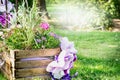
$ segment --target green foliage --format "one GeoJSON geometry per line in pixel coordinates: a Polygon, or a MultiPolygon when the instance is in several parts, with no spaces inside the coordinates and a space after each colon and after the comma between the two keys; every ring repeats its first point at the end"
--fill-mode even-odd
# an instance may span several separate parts
{"type": "Polygon", "coordinates": [[[119,15],[120,9],[120,5],[119,7],[120,3],[120,0],[90,0],[90,2],[94,3],[94,4],[98,6],[96,7],[100,7],[98,8],[105,10],[105,12],[107,12],[109,16],[109,17],[114,18],[120,18],[120,13],[119,15]]]}
{"type": "Polygon", "coordinates": [[[2,26],[0,23],[0,28],[1,30],[2,26]]]}
{"type": "Polygon", "coordinates": [[[22,28],[18,29],[20,28],[16,28],[12,30],[8,33],[5,34],[9,36],[7,38],[6,36],[5,42],[7,46],[11,49],[24,49],[27,48],[25,49],[30,48],[32,41],[33,43],[34,35],[32,30],[31,32],[31,29],[22,28]]]}
{"type": "Polygon", "coordinates": [[[40,29],[39,31],[34,29],[34,31],[32,28],[24,27],[22,28],[15,28],[10,31],[4,34],[8,35],[7,37],[6,35],[5,42],[9,49],[24,49],[22,50],[27,49],[33,49],[48,48],[54,48],[59,47],[59,43],[60,43],[58,39],[54,38],[54,37],[49,35],[48,33],[43,33],[45,34],[41,33],[40,29]],[[42,39],[43,38],[45,39],[42,39]],[[41,41],[38,41],[39,40],[41,41]]]}
{"type": "Polygon", "coordinates": [[[118,5],[120,5],[120,4],[119,0],[90,0],[85,2],[88,4],[90,3],[93,4],[95,6],[97,7],[95,8],[98,8],[97,12],[99,12],[102,19],[100,22],[103,26],[107,27],[112,26],[112,19],[115,18],[120,18],[120,13],[119,15],[120,8],[119,10],[120,6],[118,8],[118,5]],[[117,2],[118,4],[116,4],[117,2]]]}
{"type": "Polygon", "coordinates": [[[44,43],[45,47],[50,48],[52,47],[50,46],[54,47],[58,47],[60,43],[60,41],[54,37],[52,36],[48,36],[46,37],[47,39],[47,43],[44,43]]]}
{"type": "Polygon", "coordinates": [[[6,47],[7,45],[9,49],[32,49],[49,48],[54,48],[59,47],[59,40],[55,38],[49,34],[51,32],[50,28],[49,30],[45,30],[40,27],[40,23],[43,22],[41,16],[40,18],[38,10],[37,8],[35,4],[35,2],[32,7],[33,8],[25,8],[25,4],[23,3],[22,5],[18,7],[18,11],[17,14],[14,10],[14,16],[17,15],[15,19],[13,17],[11,20],[11,24],[10,29],[7,29],[3,30],[4,34],[5,39],[4,37],[3,42],[4,43],[5,43],[6,47]]]}

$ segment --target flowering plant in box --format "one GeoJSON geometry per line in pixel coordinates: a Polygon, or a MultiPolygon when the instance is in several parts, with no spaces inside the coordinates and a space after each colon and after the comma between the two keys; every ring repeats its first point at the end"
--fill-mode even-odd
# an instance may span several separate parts
{"type": "Polygon", "coordinates": [[[6,32],[4,36],[4,40],[6,45],[7,45],[9,49],[24,49],[22,50],[27,49],[41,49],[39,48],[43,49],[48,48],[52,48],[59,47],[59,40],[50,35],[50,31],[48,28],[47,30],[43,28],[45,27],[47,27],[45,26],[50,27],[48,26],[47,25],[47,23],[42,23],[40,24],[45,24],[40,26],[41,27],[33,28],[34,29],[26,27],[16,28],[10,29],[10,31],[6,32]]]}
{"type": "Polygon", "coordinates": [[[11,18],[10,22],[11,26],[9,28],[5,29],[1,29],[4,34],[1,36],[3,36],[2,39],[4,42],[4,46],[5,44],[8,48],[9,49],[23,49],[21,50],[30,49],[39,49],[50,48],[54,48],[59,47],[59,45],[60,41],[56,38],[50,35],[52,31],[52,30],[47,22],[41,19],[41,17],[40,17],[36,7],[33,7],[29,10],[27,10],[23,5],[19,7],[18,13],[14,13],[14,15],[12,15],[17,17],[15,18],[11,18]]]}
{"type": "Polygon", "coordinates": [[[11,25],[8,29],[4,29],[0,30],[2,31],[1,39],[0,39],[4,46],[7,46],[7,49],[23,49],[21,50],[30,49],[38,49],[53,48],[60,47],[61,49],[61,50],[60,54],[55,56],[54,61],[53,61],[47,66],[46,71],[50,72],[52,79],[57,80],[55,79],[67,80],[71,80],[70,71],[70,70],[73,66],[73,63],[76,59],[76,55],[77,51],[74,47],[74,46],[73,42],[71,42],[65,37],[61,37],[57,35],[50,29],[50,25],[45,21],[40,18],[36,8],[35,7],[31,8],[33,9],[27,10],[22,6],[20,6],[16,19],[11,20],[11,25]]]}

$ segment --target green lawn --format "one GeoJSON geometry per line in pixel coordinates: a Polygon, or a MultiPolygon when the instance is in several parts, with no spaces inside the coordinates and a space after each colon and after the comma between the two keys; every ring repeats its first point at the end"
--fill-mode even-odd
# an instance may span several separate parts
{"type": "Polygon", "coordinates": [[[120,32],[80,32],[68,31],[60,30],[62,31],[57,31],[57,33],[63,35],[61,36],[66,36],[72,41],[74,41],[76,49],[78,50],[77,57],[78,55],[78,60],[75,62],[74,67],[71,71],[71,75],[72,74],[76,72],[78,72],[79,73],[77,78],[73,79],[74,80],[120,80],[120,32]]]}
{"type": "MultiPolygon", "coordinates": [[[[71,75],[72,75],[76,72],[78,72],[78,77],[73,79],[74,80],[120,80],[120,32],[78,32],[70,31],[60,30],[56,30],[56,33],[61,34],[59,35],[65,36],[69,38],[69,40],[74,41],[76,49],[78,50],[77,57],[78,55],[78,58],[74,65],[74,67],[71,71],[71,75]]],[[[4,79],[0,74],[0,80],[7,80],[5,79],[4,79]]]]}

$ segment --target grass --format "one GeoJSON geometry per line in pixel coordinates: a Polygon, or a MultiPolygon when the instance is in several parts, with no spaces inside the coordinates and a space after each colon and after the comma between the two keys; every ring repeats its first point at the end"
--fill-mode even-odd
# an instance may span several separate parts
{"type": "Polygon", "coordinates": [[[63,35],[61,36],[66,36],[72,41],[74,41],[76,49],[78,50],[77,56],[78,58],[74,65],[74,67],[71,71],[72,76],[75,72],[78,72],[78,74],[77,78],[72,79],[75,80],[120,80],[120,48],[120,32],[83,32],[65,31],[63,30],[59,31],[58,29],[57,33],[63,35]]]}
{"type": "MultiPolygon", "coordinates": [[[[76,72],[78,72],[78,74],[77,78],[72,79],[75,80],[120,80],[120,47],[120,32],[78,32],[70,31],[60,30],[56,30],[56,33],[60,34],[60,35],[68,37],[70,41],[74,41],[76,49],[78,50],[77,56],[78,58],[74,65],[74,67],[71,71],[71,75],[72,75],[76,72]]],[[[0,74],[0,80],[5,80],[7,79],[3,78],[0,74]]]]}

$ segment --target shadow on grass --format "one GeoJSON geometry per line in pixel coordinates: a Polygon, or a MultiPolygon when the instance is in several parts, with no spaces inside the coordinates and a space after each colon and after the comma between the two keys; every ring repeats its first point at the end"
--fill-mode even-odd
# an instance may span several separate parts
{"type": "MultiPolygon", "coordinates": [[[[93,54],[88,52],[90,51],[87,51],[85,49],[83,48],[80,48],[81,46],[79,46],[78,44],[78,49],[79,49],[85,50],[82,54],[80,51],[82,50],[79,50],[78,56],[78,60],[75,63],[74,67],[71,72],[71,74],[75,73],[77,71],[79,74],[77,78],[72,80],[75,80],[102,80],[120,80],[120,71],[119,73],[120,69],[120,33],[115,33],[110,35],[113,35],[108,37],[109,36],[103,37],[106,39],[102,40],[100,38],[100,41],[103,41],[105,44],[116,45],[117,47],[112,46],[112,47],[101,45],[103,46],[97,46],[100,42],[98,42],[94,45],[92,44],[94,46],[96,46],[95,48],[93,48],[94,51],[96,50],[97,51],[97,47],[100,47],[102,51],[100,51],[104,54],[100,55],[97,55],[97,53],[100,54],[98,53],[102,54],[100,52],[94,52],[94,53],[94,55],[90,55],[93,54]],[[85,51],[87,52],[84,54],[85,51]],[[89,56],[84,56],[87,55],[89,56]]],[[[86,42],[91,43],[93,39],[88,40],[90,41],[86,41],[86,42]]],[[[95,41],[99,39],[97,37],[95,41]]],[[[88,47],[86,45],[85,48],[88,47]]],[[[91,46],[90,46],[91,50],[92,48],[91,46]]],[[[84,47],[83,45],[82,47],[83,47],[84,47]]]]}
{"type": "Polygon", "coordinates": [[[78,74],[79,72],[78,79],[85,80],[107,80],[105,79],[110,80],[118,80],[119,76],[120,78],[120,72],[119,74],[120,68],[120,64],[119,66],[120,60],[110,59],[100,59],[88,58],[80,56],[78,56],[78,59],[76,63],[75,64],[74,68],[72,69],[72,73],[75,73],[77,70],[78,74]]]}
{"type": "Polygon", "coordinates": [[[0,72],[0,80],[7,80],[4,75],[0,72]]]}

